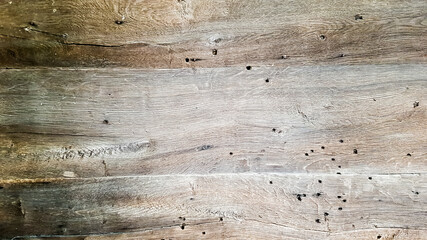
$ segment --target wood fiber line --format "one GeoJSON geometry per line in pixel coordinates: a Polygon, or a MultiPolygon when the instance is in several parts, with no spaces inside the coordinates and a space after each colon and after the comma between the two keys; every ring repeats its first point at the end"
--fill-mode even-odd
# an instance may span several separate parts
{"type": "Polygon", "coordinates": [[[426,65],[386,65],[268,68],[230,68],[187,70],[144,70],[116,69],[4,70],[0,73],[0,179],[116,176],[127,175],[202,174],[255,172],[354,174],[362,173],[383,174],[422,174],[427,172],[425,161],[427,145],[426,104],[426,65]]]}
{"type": "Polygon", "coordinates": [[[349,64],[408,63],[425,62],[427,30],[426,25],[427,5],[425,0],[350,1],[338,2],[331,0],[286,1],[228,0],[162,0],[156,1],[80,0],[42,1],[21,0],[17,1],[3,1],[0,6],[0,66],[9,68],[31,66],[92,66],[97,67],[118,66],[152,68],[180,68],[242,66],[247,65],[266,66],[349,64]]]}
{"type": "Polygon", "coordinates": [[[49,183],[27,183],[1,184],[0,195],[0,236],[4,239],[20,236],[50,236],[95,235],[87,239],[129,239],[141,237],[152,239],[203,239],[251,239],[268,238],[341,239],[351,236],[367,239],[373,239],[380,235],[387,239],[394,235],[396,239],[408,237],[421,240],[425,235],[427,227],[426,209],[427,176],[402,175],[392,176],[373,176],[367,175],[351,176],[304,174],[299,175],[253,174],[225,174],[215,176],[157,176],[62,180],[49,183]],[[108,234],[98,238],[95,234],[108,234]]]}

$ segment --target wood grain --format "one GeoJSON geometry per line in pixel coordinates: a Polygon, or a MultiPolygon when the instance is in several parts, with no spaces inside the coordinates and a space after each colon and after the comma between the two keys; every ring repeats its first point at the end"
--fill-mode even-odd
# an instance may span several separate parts
{"type": "Polygon", "coordinates": [[[121,69],[108,70],[96,69],[2,70],[0,81],[0,179],[19,178],[93,177],[130,175],[235,173],[244,172],[270,172],[352,174],[357,173],[383,174],[406,173],[427,173],[425,161],[427,145],[426,98],[427,94],[426,65],[367,65],[367,66],[260,68],[249,70],[237,68],[182,70],[143,70],[121,69]]]}
{"type": "Polygon", "coordinates": [[[347,64],[412,63],[426,62],[427,32],[426,23],[427,5],[425,0],[349,1],[322,0],[294,1],[272,0],[268,1],[250,0],[166,0],[150,1],[86,0],[36,1],[26,0],[14,1],[0,1],[0,66],[9,68],[31,66],[75,66],[98,67],[119,66],[153,68],[177,68],[243,66],[269,66],[347,64]]]}
{"type": "Polygon", "coordinates": [[[4,238],[27,235],[52,237],[77,235],[75,239],[85,239],[86,235],[107,234],[87,239],[277,239],[345,239],[351,236],[367,239],[374,239],[379,235],[391,240],[393,235],[398,239],[424,239],[427,228],[427,183],[425,175],[377,176],[370,180],[367,175],[344,176],[324,174],[245,174],[225,174],[190,176],[166,176],[120,177],[96,179],[55,180],[34,182],[8,183],[1,180],[0,209],[0,235],[4,238]]]}

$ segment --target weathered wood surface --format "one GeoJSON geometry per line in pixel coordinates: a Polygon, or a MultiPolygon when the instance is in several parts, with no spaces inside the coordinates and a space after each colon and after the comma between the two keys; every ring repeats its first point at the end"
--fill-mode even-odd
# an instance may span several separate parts
{"type": "Polygon", "coordinates": [[[425,0],[346,1],[324,0],[291,1],[271,0],[39,0],[0,0],[0,239],[86,240],[117,239],[427,239],[427,50],[427,4],[425,0]]]}
{"type": "Polygon", "coordinates": [[[425,0],[347,1],[323,0],[293,1],[271,0],[267,1],[251,0],[160,0],[156,1],[78,0],[44,1],[22,0],[5,0],[0,2],[0,67],[42,66],[126,66],[152,68],[217,67],[236,65],[265,65],[286,66],[292,64],[325,64],[412,63],[426,61],[427,33],[426,23],[427,5],[425,0]]]}
{"type": "Polygon", "coordinates": [[[426,115],[427,65],[384,65],[316,67],[260,68],[249,70],[239,68],[184,70],[139,70],[125,69],[107,70],[97,69],[75,70],[1,70],[0,89],[0,179],[62,177],[90,177],[157,174],[199,174],[253,172],[270,172],[352,174],[358,173],[381,174],[410,173],[426,173],[427,126],[426,115]]]}
{"type": "Polygon", "coordinates": [[[44,235],[49,238],[55,235],[75,235],[106,234],[110,236],[91,237],[87,239],[128,239],[132,237],[147,239],[336,239],[345,239],[354,236],[365,239],[376,239],[379,234],[386,239],[400,238],[425,239],[427,232],[427,183],[425,175],[374,176],[370,181],[369,175],[291,174],[282,175],[274,174],[216,174],[208,176],[204,175],[192,176],[156,176],[90,179],[29,181],[9,184],[5,181],[1,181],[0,208],[0,231],[3,237],[13,237],[19,235],[44,235]],[[136,233],[119,235],[120,231],[136,233]]]}

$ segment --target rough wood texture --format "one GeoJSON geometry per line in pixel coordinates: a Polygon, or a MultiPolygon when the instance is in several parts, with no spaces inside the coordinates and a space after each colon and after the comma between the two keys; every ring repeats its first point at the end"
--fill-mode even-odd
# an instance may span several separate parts
{"type": "Polygon", "coordinates": [[[6,237],[21,235],[68,235],[108,234],[111,239],[128,239],[128,236],[151,239],[284,239],[290,238],[297,239],[342,239],[352,235],[364,236],[364,239],[373,239],[380,235],[386,239],[392,236],[410,236],[414,239],[420,239],[427,234],[427,223],[426,204],[427,182],[424,175],[376,176],[370,180],[367,175],[338,176],[326,174],[288,174],[284,175],[268,174],[228,174],[204,176],[166,176],[109,178],[86,180],[57,180],[8,184],[1,181],[0,210],[1,230],[6,237]],[[125,236],[111,233],[124,232],[137,232],[125,236]]]}
{"type": "Polygon", "coordinates": [[[84,240],[171,239],[427,239],[427,20],[427,0],[344,1],[328,0],[86,0],[0,0],[0,239],[84,240]]]}
{"type": "Polygon", "coordinates": [[[0,3],[0,66],[10,67],[33,66],[127,66],[155,68],[212,67],[249,64],[258,65],[320,64],[341,63],[339,64],[425,62],[427,42],[426,13],[426,0],[348,1],[321,0],[295,1],[271,0],[267,1],[251,0],[172,0],[144,1],[90,0],[35,1],[30,0],[4,1],[0,3]],[[216,55],[211,51],[216,49],[216,55]]]}
{"type": "Polygon", "coordinates": [[[116,70],[3,70],[0,85],[1,127],[0,178],[91,177],[144,174],[193,174],[253,172],[352,173],[392,174],[397,173],[427,173],[427,167],[425,163],[427,146],[426,97],[427,82],[424,74],[427,70],[426,65],[397,65],[369,66],[256,68],[249,71],[243,68],[153,71],[124,69],[116,70]],[[421,102],[415,107],[414,102],[421,102]]]}

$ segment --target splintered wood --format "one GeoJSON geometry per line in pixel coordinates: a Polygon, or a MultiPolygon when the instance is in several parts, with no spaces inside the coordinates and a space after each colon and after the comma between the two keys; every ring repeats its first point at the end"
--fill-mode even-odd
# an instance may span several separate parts
{"type": "Polygon", "coordinates": [[[298,1],[260,0],[138,0],[61,0],[51,1],[9,0],[0,2],[0,239],[80,240],[171,239],[427,239],[427,2],[423,0],[350,1],[316,0],[298,1]]]}

